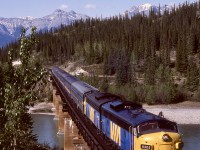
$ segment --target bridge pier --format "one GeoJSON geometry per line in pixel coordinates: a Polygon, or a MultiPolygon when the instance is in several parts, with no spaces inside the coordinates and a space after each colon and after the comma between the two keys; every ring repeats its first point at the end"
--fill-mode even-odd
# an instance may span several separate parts
{"type": "Polygon", "coordinates": [[[68,112],[63,112],[63,104],[60,94],[56,88],[57,87],[53,87],[53,102],[54,106],[53,111],[55,111],[55,115],[54,120],[57,122],[58,126],[58,131],[57,135],[59,139],[59,141],[61,144],[60,140],[63,141],[64,144],[63,144],[64,150],[90,150],[89,146],[87,144],[84,140],[82,136],[79,134],[79,130],[77,126],[72,119],[68,112]]]}
{"type": "Polygon", "coordinates": [[[72,120],[68,114],[65,119],[64,126],[64,150],[73,150],[73,142],[72,144],[71,139],[74,137],[71,130],[70,132],[71,128],[71,126],[70,128],[72,120]]]}
{"type": "Polygon", "coordinates": [[[58,131],[57,135],[64,135],[64,114],[62,110],[63,107],[61,103],[59,105],[59,114],[58,118],[59,116],[58,123],[58,131]]]}
{"type": "Polygon", "coordinates": [[[55,109],[55,115],[54,120],[59,120],[59,106],[61,102],[61,97],[59,96],[57,90],[55,93],[54,99],[55,105],[54,103],[55,109]]]}
{"type": "Polygon", "coordinates": [[[86,143],[81,135],[79,135],[79,131],[76,125],[72,120],[68,113],[67,114],[65,118],[64,131],[64,150],[79,150],[77,149],[86,150],[90,150],[90,149],[87,145],[87,143],[86,143]]]}
{"type": "Polygon", "coordinates": [[[55,107],[56,95],[56,90],[54,86],[53,88],[53,104],[55,107]]]}
{"type": "Polygon", "coordinates": [[[56,103],[55,105],[56,97],[56,93],[55,95],[56,91],[56,90],[54,86],[52,86],[51,90],[52,88],[53,97],[52,95],[53,99],[53,108],[51,109],[54,113],[56,111],[55,107],[56,103]]]}

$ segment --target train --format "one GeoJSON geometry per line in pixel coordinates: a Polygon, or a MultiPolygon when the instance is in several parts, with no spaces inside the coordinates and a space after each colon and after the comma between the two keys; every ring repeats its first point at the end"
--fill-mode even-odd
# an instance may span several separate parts
{"type": "Polygon", "coordinates": [[[105,93],[100,91],[96,88],[82,81],[66,72],[58,67],[55,66],[51,68],[51,74],[53,78],[59,87],[62,92],[66,94],[69,102],[74,104],[76,108],[76,111],[79,111],[81,115],[89,121],[95,128],[97,133],[103,134],[105,138],[110,140],[122,150],[182,150],[183,146],[183,142],[176,123],[166,119],[163,116],[155,115],[143,109],[142,105],[133,102],[127,101],[120,97],[120,96],[109,93],[105,93]]]}

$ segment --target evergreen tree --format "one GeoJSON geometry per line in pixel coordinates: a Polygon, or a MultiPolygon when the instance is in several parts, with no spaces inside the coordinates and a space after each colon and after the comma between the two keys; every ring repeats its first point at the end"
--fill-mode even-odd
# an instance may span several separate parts
{"type": "Polygon", "coordinates": [[[187,80],[186,84],[188,89],[193,92],[197,90],[199,86],[199,70],[196,64],[192,58],[191,58],[189,62],[189,65],[187,71],[187,80]]]}
{"type": "Polygon", "coordinates": [[[176,67],[177,71],[181,72],[179,73],[184,73],[184,75],[187,71],[188,63],[188,54],[186,50],[186,40],[184,35],[182,34],[184,33],[180,33],[180,38],[178,40],[178,45],[176,53],[176,67]]]}
{"type": "Polygon", "coordinates": [[[130,57],[131,56],[128,51],[129,50],[125,50],[123,49],[122,51],[118,52],[119,54],[119,59],[117,59],[116,74],[116,79],[118,84],[125,84],[131,82],[131,72],[130,57]]]}

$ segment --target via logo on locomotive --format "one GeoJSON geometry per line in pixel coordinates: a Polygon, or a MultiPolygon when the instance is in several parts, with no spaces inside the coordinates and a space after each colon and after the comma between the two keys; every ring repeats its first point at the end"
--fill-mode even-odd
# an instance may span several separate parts
{"type": "Polygon", "coordinates": [[[53,67],[51,71],[52,76],[54,80],[58,83],[57,85],[62,92],[65,93],[68,98],[70,103],[75,103],[77,110],[81,112],[82,117],[87,119],[94,127],[99,134],[103,134],[106,138],[121,149],[124,150],[182,150],[183,144],[182,139],[178,131],[177,124],[162,117],[163,116],[158,116],[148,112],[142,108],[142,105],[127,101],[122,100],[122,98],[116,95],[101,92],[97,89],[86,83],[69,74],[63,70],[57,67],[53,67]]]}

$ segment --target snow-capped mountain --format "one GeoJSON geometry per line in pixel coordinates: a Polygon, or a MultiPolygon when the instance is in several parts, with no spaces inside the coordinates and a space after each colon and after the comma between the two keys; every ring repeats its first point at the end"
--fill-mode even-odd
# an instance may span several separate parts
{"type": "MultiPolygon", "coordinates": [[[[159,6],[152,5],[148,3],[138,6],[134,6],[130,8],[131,9],[125,11],[124,14],[128,15],[129,17],[133,16],[137,14],[143,14],[147,16],[149,15],[150,10],[154,11],[154,13],[159,13],[159,6]]],[[[165,6],[160,6],[160,13],[163,14],[165,10],[166,10],[170,12],[171,11],[173,7],[169,5],[163,5],[165,6]]]]}
{"type": "Polygon", "coordinates": [[[61,24],[68,25],[73,22],[73,21],[82,19],[84,20],[88,18],[88,16],[81,14],[77,13],[73,11],[68,12],[58,9],[59,10],[55,10],[52,14],[45,16],[41,18],[34,18],[29,16],[25,17],[13,18],[1,18],[0,16],[0,47],[1,47],[14,40],[20,36],[21,29],[22,27],[26,28],[27,32],[27,34],[29,34],[32,26],[36,26],[38,31],[41,30],[50,30],[48,29],[59,27],[61,24]]]}

